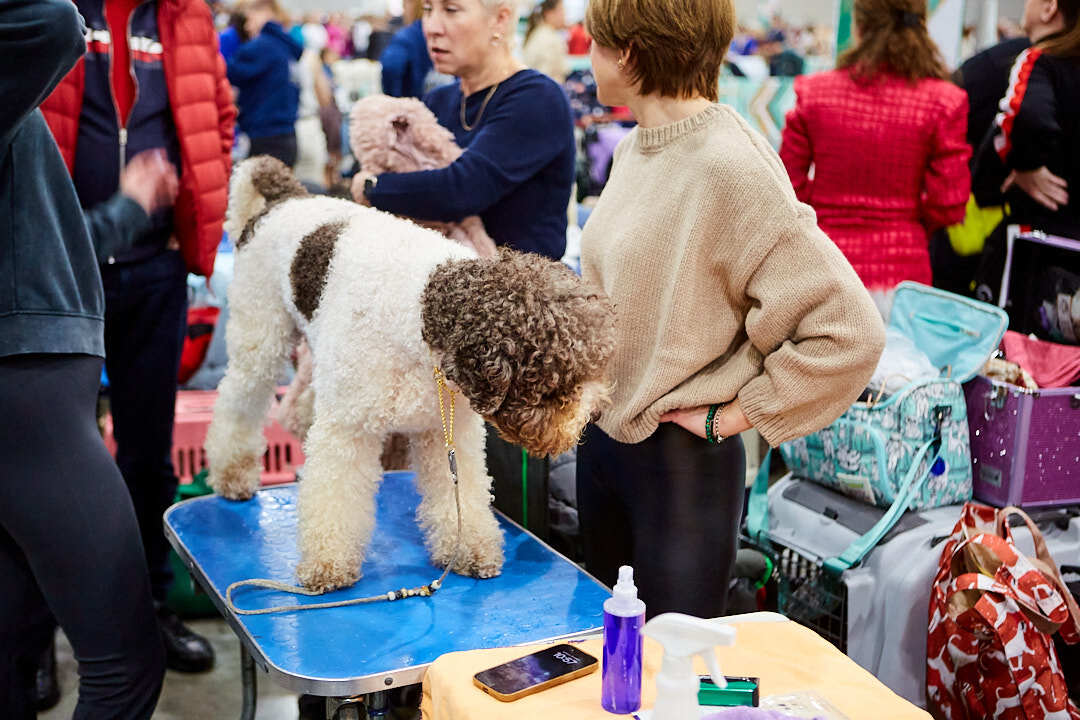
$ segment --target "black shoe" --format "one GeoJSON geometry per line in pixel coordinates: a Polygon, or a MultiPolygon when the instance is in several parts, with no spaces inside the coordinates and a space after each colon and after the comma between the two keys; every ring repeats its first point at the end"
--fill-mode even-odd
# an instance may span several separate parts
{"type": "Polygon", "coordinates": [[[36,707],[38,712],[44,712],[56,706],[60,699],[60,690],[58,682],[55,649],[55,639],[53,639],[40,657],[36,674],[36,707]]]}
{"type": "Polygon", "coordinates": [[[180,672],[193,673],[209,671],[213,666],[215,657],[213,649],[208,640],[192,631],[182,623],[179,617],[164,605],[159,605],[157,611],[159,625],[166,655],[166,667],[180,672]]]}

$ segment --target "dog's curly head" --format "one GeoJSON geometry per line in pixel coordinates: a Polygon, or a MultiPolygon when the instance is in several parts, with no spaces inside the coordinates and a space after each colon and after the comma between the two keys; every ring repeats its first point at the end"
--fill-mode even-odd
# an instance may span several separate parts
{"type": "Polygon", "coordinates": [[[497,257],[445,262],[432,273],[422,295],[423,338],[436,354],[447,377],[459,387],[474,409],[492,423],[506,440],[521,445],[534,455],[556,455],[573,447],[586,423],[607,401],[611,390],[604,374],[615,345],[615,313],[609,301],[599,289],[581,280],[565,265],[534,255],[502,249],[497,257]]]}
{"type": "Polygon", "coordinates": [[[364,172],[377,175],[387,172],[407,172],[443,168],[462,154],[451,133],[440,125],[434,115],[420,100],[413,98],[397,98],[384,95],[373,95],[360,99],[350,112],[350,142],[364,172]]]}

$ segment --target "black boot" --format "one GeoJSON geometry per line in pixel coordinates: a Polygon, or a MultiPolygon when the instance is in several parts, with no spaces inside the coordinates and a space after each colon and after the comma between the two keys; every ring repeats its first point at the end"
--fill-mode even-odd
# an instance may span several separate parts
{"type": "Polygon", "coordinates": [[[157,613],[161,634],[166,654],[166,667],[181,672],[192,673],[209,671],[214,665],[214,651],[208,640],[190,630],[173,611],[163,604],[157,604],[157,613]]]}
{"type": "Polygon", "coordinates": [[[58,682],[55,648],[55,635],[40,657],[36,674],[36,706],[38,712],[44,712],[57,705],[60,699],[60,690],[58,682]]]}

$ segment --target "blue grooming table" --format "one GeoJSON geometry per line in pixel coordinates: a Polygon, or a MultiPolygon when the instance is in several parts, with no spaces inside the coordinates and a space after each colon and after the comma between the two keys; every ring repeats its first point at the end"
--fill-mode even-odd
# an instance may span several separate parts
{"type": "MultiPolygon", "coordinates": [[[[327,609],[242,616],[229,611],[224,600],[226,586],[238,580],[262,577],[295,584],[293,572],[299,560],[297,544],[296,484],[261,489],[250,501],[238,502],[211,495],[177,503],[164,514],[165,533],[174,548],[240,639],[245,655],[244,681],[245,711],[254,714],[254,661],[277,683],[293,691],[334,698],[356,696],[420,682],[428,664],[447,652],[526,644],[590,634],[602,627],[602,602],[611,595],[603,585],[501,514],[498,518],[505,537],[505,563],[501,576],[483,581],[450,573],[441,589],[431,597],[327,609]]],[[[350,599],[428,583],[442,572],[430,564],[414,514],[419,500],[411,472],[387,473],[377,496],[377,525],[359,581],[353,587],[311,598],[245,586],[233,593],[234,604],[245,609],[350,599]]]]}

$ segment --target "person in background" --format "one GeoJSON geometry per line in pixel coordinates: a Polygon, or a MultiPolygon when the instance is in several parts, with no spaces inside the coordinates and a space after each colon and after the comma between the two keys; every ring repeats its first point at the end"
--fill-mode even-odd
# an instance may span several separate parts
{"type": "Polygon", "coordinates": [[[89,39],[84,61],[68,74],[41,107],[71,174],[91,231],[105,291],[105,345],[117,463],[128,486],[139,522],[169,668],[192,673],[212,668],[215,656],[209,642],[186,627],[164,603],[173,579],[161,517],[174,500],[178,481],[170,458],[180,355],[186,327],[188,272],[210,277],[222,233],[236,112],[209,9],[202,0],[80,0],[75,4],[87,23],[89,39]],[[145,177],[171,177],[172,192],[138,200],[156,185],[145,177]],[[141,165],[143,181],[131,181],[130,170],[141,165]]]}
{"type": "Polygon", "coordinates": [[[592,40],[585,29],[584,24],[579,22],[571,26],[568,33],[568,54],[578,56],[589,54],[592,40]]]}
{"type": "Polygon", "coordinates": [[[405,26],[395,34],[379,58],[382,69],[382,89],[385,94],[396,97],[423,97],[425,89],[425,81],[433,66],[428,50],[420,17],[424,0],[408,0],[405,5],[404,18],[405,26]]]}
{"type": "Polygon", "coordinates": [[[760,53],[767,59],[769,67],[770,76],[792,77],[804,74],[805,60],[786,44],[786,37],[783,31],[775,29],[770,31],[760,49],[760,53]]]}
{"type": "MultiPolygon", "coordinates": [[[[32,720],[41,706],[58,702],[60,689],[53,683],[53,697],[39,698],[35,679],[43,652],[49,654],[57,620],[73,647],[80,677],[79,699],[73,715],[76,720],[150,718],[164,677],[164,656],[137,519],[124,480],[99,435],[95,414],[104,353],[105,300],[93,244],[69,173],[38,106],[85,55],[87,29],[69,0],[9,0],[0,4],[0,55],[20,61],[2,65],[0,79],[0,216],[5,248],[0,254],[0,373],[0,539],[0,707],[8,720],[32,720]]],[[[144,202],[169,201],[177,185],[159,159],[134,160],[123,181],[144,202]]]]}
{"type": "Polygon", "coordinates": [[[305,48],[296,66],[300,90],[295,128],[297,147],[297,157],[292,170],[297,178],[309,188],[321,192],[325,190],[326,166],[328,158],[326,137],[323,131],[320,113],[324,104],[333,102],[328,81],[322,67],[321,53],[327,46],[328,37],[324,25],[316,23],[306,23],[302,29],[305,48]]]}
{"type": "Polygon", "coordinates": [[[219,33],[219,49],[227,64],[238,48],[250,39],[246,29],[246,17],[243,12],[242,6],[238,5],[228,16],[228,26],[219,33]]]}
{"type": "Polygon", "coordinates": [[[982,145],[977,170],[977,189],[998,187],[1009,207],[1008,222],[1032,226],[1049,233],[1080,239],[1080,122],[1080,0],[1026,0],[1022,25],[1034,45],[1019,54],[1013,64],[1008,88],[1001,98],[990,141],[982,145]]]}
{"type": "Polygon", "coordinates": [[[999,188],[1005,176],[997,177],[989,198],[982,196],[987,205],[980,205],[974,197],[980,194],[975,187],[975,166],[980,154],[979,149],[988,138],[1001,99],[1008,89],[1010,69],[1018,54],[1030,46],[1029,38],[1023,36],[1004,40],[970,57],[953,73],[952,80],[968,94],[967,142],[973,151],[969,164],[973,181],[973,194],[969,198],[963,222],[934,232],[930,238],[930,257],[934,286],[955,293],[969,295],[973,292],[974,279],[978,271],[985,242],[1002,220],[1004,211],[999,188]]]}
{"type": "Polygon", "coordinates": [[[639,124],[617,147],[610,178],[585,226],[582,241],[583,278],[601,286],[618,312],[616,349],[608,372],[613,384],[611,404],[587,430],[578,451],[577,493],[587,569],[603,583],[614,584],[620,564],[631,564],[650,617],[672,610],[708,618],[725,614],[745,483],[744,451],[738,434],[754,426],[772,446],[818,430],[842,414],[866,387],[884,345],[884,326],[866,290],[834,244],[817,227],[812,209],[799,202],[771,145],[727,105],[717,104],[717,76],[734,31],[735,14],[732,0],[591,0],[586,21],[595,41],[591,55],[600,103],[629,106],[639,124]]]}
{"type": "Polygon", "coordinates": [[[561,85],[565,81],[569,71],[567,58],[568,52],[567,41],[563,33],[566,27],[563,0],[541,0],[535,7],[528,18],[523,50],[523,59],[526,65],[546,75],[561,85]]]}
{"type": "Polygon", "coordinates": [[[849,260],[887,317],[893,289],[903,280],[932,283],[928,239],[929,233],[962,220],[970,189],[969,148],[965,138],[967,126],[967,99],[964,92],[948,81],[944,63],[926,28],[926,0],[855,0],[856,46],[839,58],[838,69],[795,79],[796,105],[788,114],[779,152],[798,197],[817,211],[818,223],[849,260]]]}
{"type": "MultiPolygon", "coordinates": [[[[567,210],[574,178],[576,149],[569,103],[564,90],[547,76],[525,67],[511,52],[517,17],[515,0],[430,0],[423,5],[423,31],[435,71],[457,77],[458,82],[431,90],[423,101],[466,152],[446,168],[402,174],[360,175],[367,203],[381,210],[421,220],[456,222],[470,215],[478,215],[495,244],[560,260],[566,251],[567,210]]],[[[493,477],[496,506],[523,520],[521,495],[539,499],[531,515],[534,523],[546,521],[547,460],[526,458],[522,449],[505,442],[490,428],[487,449],[489,471],[493,477]]]]}
{"type": "Polygon", "coordinates": [[[252,39],[236,50],[227,66],[228,79],[238,90],[236,102],[239,110],[238,125],[250,140],[250,156],[265,154],[275,157],[291,168],[297,161],[297,140],[294,126],[297,118],[300,92],[297,64],[303,52],[303,45],[284,30],[279,20],[284,15],[275,0],[253,0],[246,8],[246,30],[252,39]]]}

